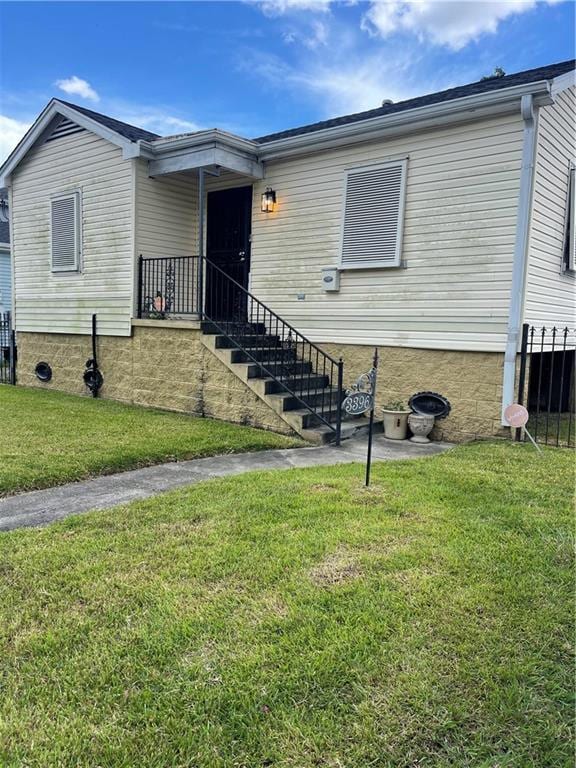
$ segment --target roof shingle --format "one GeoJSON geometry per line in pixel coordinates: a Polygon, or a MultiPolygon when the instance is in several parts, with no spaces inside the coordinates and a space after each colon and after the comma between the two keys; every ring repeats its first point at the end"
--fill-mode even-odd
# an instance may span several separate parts
{"type": "Polygon", "coordinates": [[[131,141],[137,141],[139,140],[152,141],[161,137],[159,135],[131,125],[102,114],[85,108],[72,103],[57,99],[60,103],[64,104],[109,128],[131,141]]]}

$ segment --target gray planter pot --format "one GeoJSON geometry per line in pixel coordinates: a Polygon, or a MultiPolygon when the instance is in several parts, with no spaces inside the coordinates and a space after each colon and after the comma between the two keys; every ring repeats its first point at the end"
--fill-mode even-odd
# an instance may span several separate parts
{"type": "Polygon", "coordinates": [[[416,443],[426,443],[430,442],[428,436],[434,425],[435,417],[430,415],[411,413],[408,419],[408,423],[413,434],[410,440],[416,443]]]}
{"type": "Polygon", "coordinates": [[[382,409],[384,428],[384,434],[386,438],[396,440],[405,440],[407,437],[407,430],[409,413],[406,411],[395,411],[382,409]]]}

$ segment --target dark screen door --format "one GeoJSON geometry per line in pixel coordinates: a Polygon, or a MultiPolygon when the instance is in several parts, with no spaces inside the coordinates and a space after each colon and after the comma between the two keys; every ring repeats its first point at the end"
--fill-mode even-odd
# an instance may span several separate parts
{"type": "Polygon", "coordinates": [[[207,198],[207,227],[206,252],[207,260],[219,268],[219,270],[208,267],[206,277],[206,312],[210,318],[224,320],[241,319],[246,305],[245,295],[224,276],[229,276],[247,290],[250,267],[250,243],[252,192],[251,186],[226,190],[210,192],[207,198]]]}

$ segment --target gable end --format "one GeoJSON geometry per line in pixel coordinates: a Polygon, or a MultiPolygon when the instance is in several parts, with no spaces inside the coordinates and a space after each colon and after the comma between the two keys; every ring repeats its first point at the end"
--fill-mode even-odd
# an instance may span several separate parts
{"type": "Polygon", "coordinates": [[[53,141],[63,137],[71,135],[85,131],[85,129],[69,119],[62,117],[55,125],[51,132],[48,135],[45,140],[47,142],[53,141]]]}

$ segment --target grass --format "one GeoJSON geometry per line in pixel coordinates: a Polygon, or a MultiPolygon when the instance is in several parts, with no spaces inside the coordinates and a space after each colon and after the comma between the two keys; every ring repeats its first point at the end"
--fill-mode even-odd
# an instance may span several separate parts
{"type": "Polygon", "coordinates": [[[0,764],[5,767],[200,768],[449,768],[564,768],[572,765],[572,692],[573,559],[572,538],[573,456],[567,451],[547,449],[541,458],[527,445],[469,444],[435,458],[375,465],[371,489],[363,488],[361,465],[251,474],[212,481],[118,509],[70,518],[47,528],[0,534],[0,680],[0,764]]]}
{"type": "Polygon", "coordinates": [[[219,421],[121,404],[113,401],[68,395],[57,392],[0,385],[0,426],[2,438],[0,445],[0,496],[13,492],[51,486],[100,474],[110,473],[162,462],[195,458],[213,455],[285,447],[301,444],[298,440],[265,431],[219,421]]]}
{"type": "Polygon", "coordinates": [[[542,444],[547,444],[552,446],[571,447],[575,447],[576,418],[576,414],[568,412],[547,414],[545,410],[538,413],[531,413],[527,426],[533,438],[542,444]]]}

